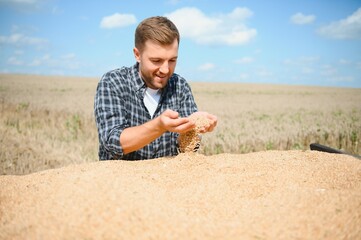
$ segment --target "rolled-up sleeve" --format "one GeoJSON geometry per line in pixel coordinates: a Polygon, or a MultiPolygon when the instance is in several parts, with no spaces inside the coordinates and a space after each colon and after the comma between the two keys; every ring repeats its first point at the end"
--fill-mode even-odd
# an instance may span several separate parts
{"type": "Polygon", "coordinates": [[[100,160],[112,159],[116,156],[118,158],[123,156],[123,150],[120,144],[120,136],[123,130],[129,126],[126,115],[127,113],[124,102],[125,94],[126,94],[120,87],[114,84],[114,78],[120,77],[115,74],[109,74],[104,75],[98,84],[97,90],[95,95],[94,110],[98,131],[99,143],[99,156],[100,160]]]}

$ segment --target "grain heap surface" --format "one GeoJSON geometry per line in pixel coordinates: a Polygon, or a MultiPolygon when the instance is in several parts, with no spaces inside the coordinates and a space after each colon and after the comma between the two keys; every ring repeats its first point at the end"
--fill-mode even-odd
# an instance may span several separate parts
{"type": "Polygon", "coordinates": [[[0,239],[49,239],[53,240],[72,239],[141,239],[192,239],[196,240],[221,239],[314,239],[321,240],[343,239],[352,240],[361,239],[361,161],[346,155],[325,153],[310,151],[269,151],[241,155],[222,154],[210,156],[206,156],[196,153],[184,153],[174,157],[157,159],[146,161],[101,161],[92,163],[72,165],[57,169],[48,170],[22,176],[0,176],[0,239]]]}
{"type": "Polygon", "coordinates": [[[189,117],[191,120],[195,122],[196,126],[195,128],[185,133],[179,135],[179,144],[180,152],[184,153],[189,152],[197,151],[199,149],[201,140],[201,132],[200,134],[201,129],[209,124],[209,121],[205,116],[201,115],[193,115],[189,117]]]}

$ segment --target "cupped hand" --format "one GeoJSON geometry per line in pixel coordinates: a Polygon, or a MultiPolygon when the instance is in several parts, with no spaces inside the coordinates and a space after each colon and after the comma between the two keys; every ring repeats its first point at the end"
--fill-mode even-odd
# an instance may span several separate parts
{"type": "Polygon", "coordinates": [[[159,116],[159,117],[161,128],[166,131],[181,133],[183,133],[189,131],[195,127],[195,122],[192,121],[188,118],[179,118],[179,113],[175,111],[169,109],[165,111],[159,116]]]}
{"type": "Polygon", "coordinates": [[[200,112],[196,112],[192,114],[191,114],[189,118],[192,119],[196,119],[200,117],[207,119],[207,123],[200,127],[199,130],[200,133],[212,132],[216,126],[218,121],[217,117],[214,115],[207,112],[199,111],[200,112]]]}

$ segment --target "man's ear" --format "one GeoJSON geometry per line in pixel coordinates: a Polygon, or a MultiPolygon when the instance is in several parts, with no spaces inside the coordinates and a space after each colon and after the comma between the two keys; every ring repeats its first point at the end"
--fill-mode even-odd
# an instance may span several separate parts
{"type": "Polygon", "coordinates": [[[135,47],[134,46],[133,51],[134,55],[137,62],[140,63],[140,51],[135,47]]]}

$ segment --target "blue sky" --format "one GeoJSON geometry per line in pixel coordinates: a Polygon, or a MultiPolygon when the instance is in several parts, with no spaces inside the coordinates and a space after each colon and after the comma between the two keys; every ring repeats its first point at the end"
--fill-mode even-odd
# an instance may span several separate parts
{"type": "Polygon", "coordinates": [[[156,15],[168,16],[177,26],[181,34],[178,65],[176,71],[190,81],[219,82],[244,82],[351,87],[361,88],[361,1],[352,0],[337,1],[333,0],[274,1],[244,0],[211,1],[207,0],[138,0],[134,1],[116,0],[88,1],[82,0],[0,0],[0,72],[7,73],[101,77],[106,71],[123,66],[131,66],[135,62],[132,50],[134,43],[134,31],[138,23],[145,18],[156,15]]]}

